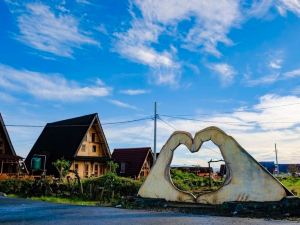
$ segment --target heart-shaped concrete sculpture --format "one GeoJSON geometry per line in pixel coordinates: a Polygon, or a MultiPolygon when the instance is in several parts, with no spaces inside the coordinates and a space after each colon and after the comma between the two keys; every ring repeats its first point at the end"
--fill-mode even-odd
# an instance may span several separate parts
{"type": "Polygon", "coordinates": [[[263,167],[245,150],[241,147],[237,141],[220,129],[216,127],[209,127],[196,133],[194,140],[190,133],[178,131],[173,133],[161,150],[159,156],[150,173],[141,187],[138,193],[139,197],[163,199],[168,201],[201,203],[208,204],[221,204],[225,202],[236,201],[255,201],[259,202],[268,201],[278,201],[287,196],[292,194],[274,177],[263,167]],[[197,197],[191,193],[182,191],[175,187],[170,177],[170,166],[173,156],[174,150],[181,144],[185,145],[192,153],[200,150],[202,144],[210,140],[218,146],[225,161],[227,169],[226,179],[222,187],[215,191],[201,195],[197,197]]]}

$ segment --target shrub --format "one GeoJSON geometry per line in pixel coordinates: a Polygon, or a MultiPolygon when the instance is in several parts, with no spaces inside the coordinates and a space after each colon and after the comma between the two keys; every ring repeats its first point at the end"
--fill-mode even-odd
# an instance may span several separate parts
{"type": "Polygon", "coordinates": [[[111,196],[113,192],[115,198],[119,198],[125,196],[135,196],[137,193],[142,183],[143,182],[135,180],[128,178],[120,177],[113,173],[109,173],[97,178],[90,178],[83,181],[83,187],[84,185],[85,194],[90,188],[88,187],[91,187],[93,191],[94,189],[98,187],[103,187],[107,194],[111,196]]]}
{"type": "MultiPolygon", "coordinates": [[[[179,189],[184,191],[188,191],[197,193],[200,191],[205,190],[209,188],[209,178],[207,177],[200,177],[193,173],[187,172],[177,169],[172,169],[170,170],[171,176],[171,178],[175,186],[179,189]]],[[[215,189],[221,186],[223,182],[221,181],[216,181],[212,179],[212,189],[215,189]]]]}
{"type": "Polygon", "coordinates": [[[23,196],[25,196],[29,194],[33,185],[34,181],[30,179],[16,179],[10,178],[12,179],[0,180],[0,192],[3,192],[7,194],[15,194],[23,196]]]}

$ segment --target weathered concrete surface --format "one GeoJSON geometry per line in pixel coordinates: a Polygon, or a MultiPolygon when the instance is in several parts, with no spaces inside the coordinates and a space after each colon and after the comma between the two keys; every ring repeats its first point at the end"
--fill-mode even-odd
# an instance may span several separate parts
{"type": "Polygon", "coordinates": [[[281,221],[277,220],[251,219],[247,218],[213,217],[215,216],[203,216],[169,212],[153,212],[142,210],[131,210],[101,207],[96,207],[74,206],[35,201],[20,199],[0,198],[0,224],[3,225],[57,225],[102,225],[151,225],[155,224],[172,225],[212,225],[210,224],[219,225],[241,225],[282,225],[286,224],[291,225],[295,225],[300,223],[285,220],[281,221]]]}
{"type": "Polygon", "coordinates": [[[161,150],[158,158],[150,173],[141,187],[138,193],[139,196],[147,198],[155,198],[164,199],[168,201],[183,202],[189,202],[209,204],[221,204],[225,202],[240,201],[242,202],[247,201],[261,202],[268,201],[278,201],[287,196],[292,194],[276,179],[249,154],[239,145],[237,141],[223,131],[216,127],[209,127],[196,133],[193,139],[190,133],[178,131],[173,133],[161,150]],[[216,191],[198,196],[180,190],[174,186],[170,177],[170,166],[175,149],[182,144],[186,146],[192,153],[200,150],[202,144],[210,140],[218,146],[226,163],[227,169],[227,175],[223,186],[216,191]]]}
{"type": "Polygon", "coordinates": [[[287,197],[279,201],[269,202],[228,202],[221,204],[215,205],[209,204],[173,202],[167,201],[162,199],[144,198],[137,197],[132,204],[135,208],[150,209],[156,208],[162,210],[170,210],[192,214],[208,215],[215,216],[231,216],[240,217],[263,218],[283,219],[286,218],[296,218],[300,219],[300,198],[292,196],[293,197],[287,197]]]}

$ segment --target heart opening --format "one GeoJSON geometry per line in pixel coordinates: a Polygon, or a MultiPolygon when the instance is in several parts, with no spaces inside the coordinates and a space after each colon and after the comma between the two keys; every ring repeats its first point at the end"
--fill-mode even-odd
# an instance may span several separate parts
{"type": "Polygon", "coordinates": [[[194,153],[192,153],[188,150],[186,146],[182,145],[175,149],[170,169],[170,176],[173,183],[179,190],[188,192],[192,193],[196,197],[203,194],[215,191],[223,186],[226,179],[226,164],[220,151],[219,148],[210,141],[208,141],[203,143],[200,150],[194,153]]]}

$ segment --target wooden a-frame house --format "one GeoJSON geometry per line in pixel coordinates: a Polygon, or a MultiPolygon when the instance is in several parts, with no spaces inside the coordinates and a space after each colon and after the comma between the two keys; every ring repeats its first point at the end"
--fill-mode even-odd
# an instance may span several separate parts
{"type": "Polygon", "coordinates": [[[17,155],[15,151],[4,123],[3,119],[0,112],[0,176],[13,175],[18,175],[20,171],[20,163],[22,159],[22,157],[18,156],[17,155]]]}
{"type": "MultiPolygon", "coordinates": [[[[80,177],[82,178],[102,175],[107,172],[108,167],[107,163],[111,158],[110,150],[97,113],[60,121],[47,124],[25,160],[27,167],[33,174],[39,171],[33,171],[31,166],[32,158],[36,156],[45,156],[45,171],[47,175],[51,175],[58,176],[58,170],[52,165],[56,160],[63,158],[71,162],[70,170],[77,170],[80,177]]],[[[72,176],[75,174],[70,174],[68,175],[72,176]]]]}

